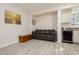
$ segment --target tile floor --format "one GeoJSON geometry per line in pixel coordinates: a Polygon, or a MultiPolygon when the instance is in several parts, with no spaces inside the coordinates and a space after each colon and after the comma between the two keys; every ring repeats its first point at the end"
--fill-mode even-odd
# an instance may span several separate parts
{"type": "Polygon", "coordinates": [[[24,43],[18,43],[11,45],[8,46],[3,48],[0,48],[0,55],[78,55],[79,53],[79,44],[74,44],[62,43],[52,42],[40,40],[33,39],[24,43]]]}

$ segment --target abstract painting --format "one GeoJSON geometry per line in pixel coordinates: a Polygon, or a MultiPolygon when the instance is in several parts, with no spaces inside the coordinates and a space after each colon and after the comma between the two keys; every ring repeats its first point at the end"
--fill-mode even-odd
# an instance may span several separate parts
{"type": "Polygon", "coordinates": [[[32,25],[36,25],[36,20],[34,19],[32,19],[32,25]]]}
{"type": "Polygon", "coordinates": [[[8,10],[5,10],[5,23],[14,24],[21,24],[21,15],[15,13],[8,10]]]}

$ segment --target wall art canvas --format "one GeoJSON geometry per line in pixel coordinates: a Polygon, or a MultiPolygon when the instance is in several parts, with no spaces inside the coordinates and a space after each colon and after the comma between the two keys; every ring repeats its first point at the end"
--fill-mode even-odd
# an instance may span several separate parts
{"type": "Polygon", "coordinates": [[[32,25],[36,25],[36,20],[34,19],[32,19],[32,25]]]}
{"type": "Polygon", "coordinates": [[[5,10],[5,23],[14,24],[21,24],[21,15],[17,14],[14,12],[7,10],[5,10]]]}

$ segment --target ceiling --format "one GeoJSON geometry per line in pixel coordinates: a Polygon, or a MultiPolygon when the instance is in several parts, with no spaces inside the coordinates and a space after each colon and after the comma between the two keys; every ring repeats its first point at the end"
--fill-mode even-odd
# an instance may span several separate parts
{"type": "Polygon", "coordinates": [[[74,4],[66,3],[21,3],[17,4],[17,5],[23,8],[28,11],[28,12],[33,13],[46,10],[51,9],[57,7],[59,7],[67,5],[72,5],[74,4]]]}

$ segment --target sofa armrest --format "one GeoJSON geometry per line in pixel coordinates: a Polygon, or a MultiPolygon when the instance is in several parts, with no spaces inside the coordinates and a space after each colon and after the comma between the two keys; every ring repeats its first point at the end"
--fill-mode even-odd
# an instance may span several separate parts
{"type": "Polygon", "coordinates": [[[57,41],[57,32],[53,32],[54,39],[57,41]]]}
{"type": "Polygon", "coordinates": [[[57,41],[57,32],[55,31],[54,30],[51,34],[53,38],[53,40],[57,41]]]}
{"type": "Polygon", "coordinates": [[[37,32],[33,31],[32,34],[35,34],[37,32]]]}
{"type": "Polygon", "coordinates": [[[56,36],[57,36],[57,32],[53,32],[53,35],[56,36]]]}

